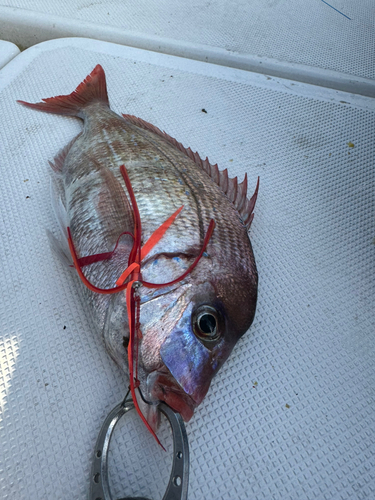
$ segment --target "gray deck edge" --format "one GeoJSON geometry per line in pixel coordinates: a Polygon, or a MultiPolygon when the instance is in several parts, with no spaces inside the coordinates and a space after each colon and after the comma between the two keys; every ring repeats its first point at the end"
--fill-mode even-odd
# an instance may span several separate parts
{"type": "Polygon", "coordinates": [[[45,14],[34,11],[0,6],[0,39],[12,42],[18,46],[21,50],[42,42],[55,39],[70,37],[81,37],[94,39],[191,59],[291,80],[369,97],[375,97],[375,80],[338,72],[331,70],[294,63],[279,61],[274,59],[235,52],[219,48],[137,33],[105,25],[99,25],[92,23],[45,14]]]}

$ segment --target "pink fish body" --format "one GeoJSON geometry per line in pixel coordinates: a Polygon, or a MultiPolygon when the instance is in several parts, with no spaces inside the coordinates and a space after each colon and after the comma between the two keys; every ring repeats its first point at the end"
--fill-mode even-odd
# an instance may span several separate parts
{"type": "MultiPolygon", "coordinates": [[[[168,218],[181,208],[170,226],[141,262],[141,275],[144,282],[159,283],[172,282],[192,265],[202,248],[211,220],[216,223],[204,253],[191,273],[182,280],[167,287],[155,288],[140,287],[138,293],[140,304],[137,377],[139,405],[153,429],[158,423],[157,401],[163,400],[188,421],[207,393],[212,379],[228,357],[237,341],[249,328],[254,318],[257,295],[257,271],[248,232],[252,219],[258,186],[252,198],[247,200],[247,178],[240,184],[228,177],[227,171],[221,171],[152,125],[130,115],[119,116],[109,108],[104,71],[99,64],[71,95],[46,99],[37,104],[21,103],[29,107],[47,112],[77,116],[83,119],[83,131],[60,152],[51,165],[56,173],[57,190],[63,193],[62,200],[54,202],[66,238],[65,226],[69,227],[72,240],[85,277],[96,287],[104,289],[116,288],[117,281],[128,265],[134,242],[134,210],[120,168],[124,164],[137,203],[142,224],[141,241],[142,246],[168,218]]],[[[112,294],[100,294],[84,287],[86,306],[99,332],[103,334],[107,350],[118,365],[127,373],[129,323],[125,290],[112,294]]],[[[67,254],[66,239],[60,252],[67,254]]]]}

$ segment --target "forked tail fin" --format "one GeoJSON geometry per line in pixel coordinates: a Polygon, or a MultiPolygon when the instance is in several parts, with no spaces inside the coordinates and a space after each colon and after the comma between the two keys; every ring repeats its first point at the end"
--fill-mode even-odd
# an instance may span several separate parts
{"type": "Polygon", "coordinates": [[[98,64],[94,69],[76,89],[70,95],[62,95],[50,98],[43,99],[41,103],[30,103],[19,100],[17,102],[33,109],[55,114],[77,116],[82,116],[81,111],[85,106],[95,101],[99,101],[109,105],[106,84],[105,74],[102,66],[98,64]]]}

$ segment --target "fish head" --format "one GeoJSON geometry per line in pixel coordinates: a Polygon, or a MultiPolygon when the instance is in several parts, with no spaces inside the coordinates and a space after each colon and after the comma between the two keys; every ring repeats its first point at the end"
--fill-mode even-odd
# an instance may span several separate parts
{"type": "Polygon", "coordinates": [[[245,283],[248,287],[243,289],[242,279],[235,285],[241,287],[235,292],[229,278],[218,281],[207,281],[198,285],[193,283],[182,285],[172,291],[142,305],[141,321],[142,325],[141,364],[145,374],[147,374],[145,392],[151,401],[162,400],[181,415],[185,421],[189,421],[198,405],[202,402],[210,386],[212,380],[230,354],[237,341],[248,329],[254,317],[256,300],[256,283],[245,283]]]}
{"type": "MultiPolygon", "coordinates": [[[[256,270],[252,273],[230,272],[204,274],[201,267],[202,274],[208,277],[203,281],[195,275],[184,281],[167,288],[155,289],[140,287],[139,292],[141,301],[140,314],[140,322],[141,336],[138,348],[138,376],[142,397],[138,401],[151,426],[157,429],[159,416],[156,410],[158,401],[163,401],[180,414],[185,421],[189,421],[198,405],[202,402],[210,386],[212,380],[226,360],[239,339],[249,328],[255,313],[257,290],[257,279],[256,270]]],[[[104,331],[104,338],[107,349],[118,365],[127,373],[127,339],[129,335],[125,293],[120,293],[112,297],[107,313],[104,331]]]]}

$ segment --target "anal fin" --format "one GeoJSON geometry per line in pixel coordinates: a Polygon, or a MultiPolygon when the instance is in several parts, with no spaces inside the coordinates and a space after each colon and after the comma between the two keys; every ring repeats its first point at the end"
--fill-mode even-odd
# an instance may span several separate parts
{"type": "Polygon", "coordinates": [[[72,267],[73,263],[68,247],[68,251],[65,247],[67,247],[51,233],[47,228],[46,232],[49,242],[51,249],[65,267],[72,267]]]}

